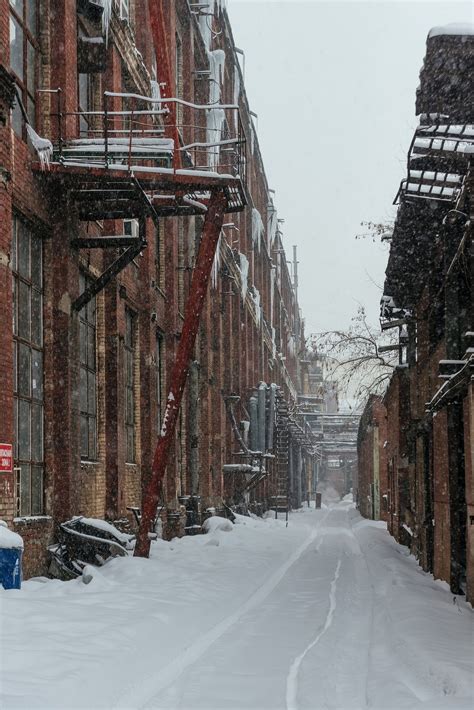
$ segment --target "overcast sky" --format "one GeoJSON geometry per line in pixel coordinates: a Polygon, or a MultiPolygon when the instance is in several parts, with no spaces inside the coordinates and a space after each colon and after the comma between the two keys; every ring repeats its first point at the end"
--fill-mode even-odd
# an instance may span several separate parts
{"type": "Polygon", "coordinates": [[[393,200],[405,171],[407,150],[417,122],[415,115],[415,93],[425,50],[426,36],[431,27],[451,22],[474,22],[473,2],[425,0],[356,0],[341,2],[337,0],[228,0],[227,5],[236,45],[245,51],[245,83],[251,109],[258,114],[258,135],[270,187],[276,190],[275,200],[280,218],[284,218],[284,240],[289,256],[293,243],[299,246],[300,301],[308,333],[347,327],[360,302],[365,306],[372,322],[376,324],[388,249],[370,239],[356,240],[362,221],[384,221],[394,218],[393,200]]]}

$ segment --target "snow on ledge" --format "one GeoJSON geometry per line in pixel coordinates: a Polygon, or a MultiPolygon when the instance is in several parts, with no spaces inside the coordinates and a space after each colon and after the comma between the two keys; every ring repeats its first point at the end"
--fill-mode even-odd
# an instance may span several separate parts
{"type": "Polygon", "coordinates": [[[450,24],[435,27],[430,30],[428,35],[428,39],[438,36],[448,35],[455,36],[474,36],[474,23],[450,23],[450,24]]]}

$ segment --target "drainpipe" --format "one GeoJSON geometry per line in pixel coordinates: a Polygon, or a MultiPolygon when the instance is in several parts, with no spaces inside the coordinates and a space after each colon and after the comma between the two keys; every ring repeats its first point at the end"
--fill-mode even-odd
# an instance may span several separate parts
{"type": "Polygon", "coordinates": [[[272,451],[274,444],[274,434],[275,418],[276,402],[276,398],[277,384],[271,383],[269,391],[269,408],[268,415],[267,438],[267,450],[272,451]]]}
{"type": "Polygon", "coordinates": [[[261,382],[259,386],[258,395],[258,449],[264,454],[266,450],[266,397],[267,387],[265,382],[261,382]]]}
{"type": "Polygon", "coordinates": [[[258,401],[256,396],[252,395],[249,400],[250,429],[250,447],[251,451],[258,451],[258,401]]]}
{"type": "Polygon", "coordinates": [[[189,467],[191,483],[191,495],[197,495],[199,491],[199,469],[198,446],[199,442],[198,415],[199,387],[199,377],[200,365],[198,361],[192,361],[190,365],[189,378],[189,420],[188,424],[189,428],[190,444],[189,467]]]}

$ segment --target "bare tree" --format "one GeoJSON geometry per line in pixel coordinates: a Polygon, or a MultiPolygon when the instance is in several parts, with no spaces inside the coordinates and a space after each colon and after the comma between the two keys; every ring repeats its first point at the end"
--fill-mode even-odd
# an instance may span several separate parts
{"type": "Polygon", "coordinates": [[[360,405],[371,394],[381,394],[386,388],[394,368],[398,361],[396,350],[387,352],[379,349],[384,346],[397,346],[397,333],[390,331],[381,333],[378,327],[374,327],[368,322],[364,307],[359,305],[357,313],[351,320],[351,324],[347,330],[328,331],[310,336],[311,349],[320,353],[325,353],[334,364],[331,370],[331,375],[338,383],[341,390],[346,393],[347,398],[356,399],[356,406],[360,405]]]}
{"type": "Polygon", "coordinates": [[[390,242],[393,234],[394,226],[394,222],[381,222],[364,221],[359,224],[367,230],[356,235],[355,239],[364,239],[369,238],[373,241],[390,242]]]}

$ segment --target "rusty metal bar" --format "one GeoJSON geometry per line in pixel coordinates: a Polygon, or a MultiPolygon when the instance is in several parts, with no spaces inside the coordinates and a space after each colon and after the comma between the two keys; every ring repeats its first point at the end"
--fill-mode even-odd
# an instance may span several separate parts
{"type": "Polygon", "coordinates": [[[175,431],[179,411],[192,356],[213,263],[223,222],[226,205],[225,194],[220,190],[212,193],[207,214],[205,218],[202,235],[188,299],[186,304],[184,322],[173,368],[162,429],[155,451],[150,479],[145,492],[142,508],[143,512],[137,539],[134,556],[148,557],[150,546],[149,533],[156,514],[161,488],[175,431]]]}

